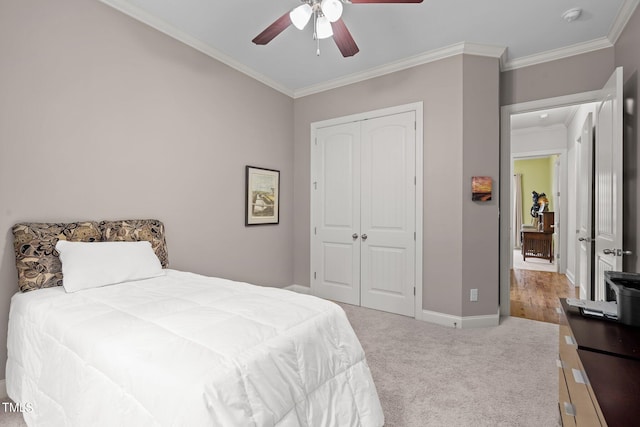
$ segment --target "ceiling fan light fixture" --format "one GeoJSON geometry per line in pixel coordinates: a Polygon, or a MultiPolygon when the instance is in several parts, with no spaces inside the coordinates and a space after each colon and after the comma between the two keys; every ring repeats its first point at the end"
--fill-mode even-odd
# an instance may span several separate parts
{"type": "Polygon", "coordinates": [[[330,22],[336,22],[341,17],[343,10],[343,6],[341,0],[322,0],[320,7],[323,13],[327,18],[330,22]]]}
{"type": "Polygon", "coordinates": [[[297,7],[290,12],[290,17],[291,21],[296,28],[300,30],[304,29],[304,28],[309,21],[312,14],[313,13],[312,8],[309,4],[305,3],[297,7]]]}
{"type": "Polygon", "coordinates": [[[317,39],[323,39],[328,38],[333,36],[333,32],[331,24],[329,20],[326,16],[318,16],[316,23],[316,33],[317,39]]]}

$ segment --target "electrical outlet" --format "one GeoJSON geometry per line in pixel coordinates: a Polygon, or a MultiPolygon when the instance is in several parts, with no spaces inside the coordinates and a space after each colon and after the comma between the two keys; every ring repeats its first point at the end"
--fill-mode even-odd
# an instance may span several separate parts
{"type": "Polygon", "coordinates": [[[470,301],[478,301],[478,289],[475,288],[470,290],[470,301]]]}

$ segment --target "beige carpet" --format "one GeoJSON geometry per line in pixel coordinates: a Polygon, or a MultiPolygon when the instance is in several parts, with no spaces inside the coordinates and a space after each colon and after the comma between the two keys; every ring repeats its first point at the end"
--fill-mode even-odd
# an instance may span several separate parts
{"type": "MultiPolygon", "coordinates": [[[[545,427],[558,426],[557,392],[558,384],[556,361],[558,350],[557,325],[512,317],[503,318],[500,326],[480,329],[456,329],[439,326],[397,315],[346,305],[342,305],[362,343],[380,396],[388,427],[484,427],[516,427],[520,426],[545,427]]],[[[0,427],[25,427],[20,414],[8,414],[0,406],[0,427]]]]}
{"type": "Polygon", "coordinates": [[[1,404],[0,405],[0,426],[5,427],[25,427],[27,426],[22,416],[19,412],[11,412],[7,404],[6,408],[4,403],[12,403],[12,401],[6,397],[0,400],[1,404]]]}
{"type": "Polygon", "coordinates": [[[558,374],[556,362],[558,351],[558,325],[511,317],[502,318],[500,326],[475,329],[454,329],[431,324],[405,317],[347,305],[343,306],[364,348],[380,396],[388,427],[471,426],[546,427],[559,425],[557,401],[558,395],[558,374]]]}

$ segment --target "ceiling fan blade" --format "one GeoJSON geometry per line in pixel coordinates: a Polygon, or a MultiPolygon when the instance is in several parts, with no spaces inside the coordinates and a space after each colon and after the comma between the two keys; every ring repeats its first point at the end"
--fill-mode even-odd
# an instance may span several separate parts
{"type": "Polygon", "coordinates": [[[331,24],[333,32],[333,38],[337,46],[344,57],[352,56],[359,52],[359,49],[354,40],[352,36],[341,18],[331,24]]]}
{"type": "Polygon", "coordinates": [[[376,3],[421,3],[424,1],[422,0],[350,0],[351,3],[355,4],[376,3]]]}
{"type": "Polygon", "coordinates": [[[280,17],[262,32],[251,41],[254,43],[260,45],[265,45],[287,28],[292,24],[289,13],[288,11],[287,13],[280,17]]]}

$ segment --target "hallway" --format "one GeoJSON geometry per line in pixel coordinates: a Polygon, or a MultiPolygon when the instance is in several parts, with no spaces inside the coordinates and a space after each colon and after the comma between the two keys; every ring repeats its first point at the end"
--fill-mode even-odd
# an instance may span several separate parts
{"type": "Polygon", "coordinates": [[[551,323],[558,323],[558,316],[559,298],[577,298],[580,290],[572,285],[564,274],[552,272],[516,269],[512,269],[510,285],[510,312],[511,316],[519,317],[551,323]]]}

